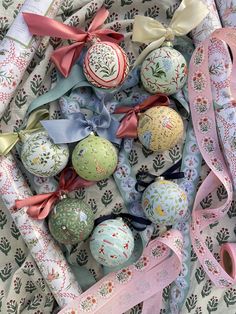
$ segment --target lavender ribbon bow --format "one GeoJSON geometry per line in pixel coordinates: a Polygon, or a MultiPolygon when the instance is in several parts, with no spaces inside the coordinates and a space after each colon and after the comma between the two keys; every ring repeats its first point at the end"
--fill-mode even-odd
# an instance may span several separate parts
{"type": "Polygon", "coordinates": [[[68,119],[50,120],[45,120],[40,122],[47,131],[49,135],[52,139],[55,144],[59,144],[76,142],[81,140],[88,136],[93,132],[102,137],[107,139],[115,144],[120,145],[121,139],[116,138],[116,133],[119,126],[119,122],[110,116],[109,112],[102,102],[100,102],[96,111],[100,113],[98,115],[94,115],[91,119],[87,119],[83,113],[79,112],[69,114],[68,119]]]}

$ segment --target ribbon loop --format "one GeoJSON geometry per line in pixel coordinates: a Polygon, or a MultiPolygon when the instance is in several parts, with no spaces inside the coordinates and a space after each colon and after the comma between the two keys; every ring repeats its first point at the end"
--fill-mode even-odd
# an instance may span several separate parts
{"type": "Polygon", "coordinates": [[[48,118],[49,111],[45,109],[40,109],[40,110],[33,112],[30,116],[24,130],[20,130],[19,132],[5,133],[0,134],[0,156],[4,156],[8,154],[19,141],[23,141],[28,133],[29,134],[30,134],[38,131],[42,129],[41,125],[40,124],[40,120],[47,118],[48,118]]]}
{"type": "Polygon", "coordinates": [[[135,138],[137,137],[138,115],[141,111],[144,111],[154,106],[168,106],[170,103],[169,99],[166,95],[162,94],[157,94],[149,97],[140,104],[135,106],[136,107],[120,107],[115,110],[114,113],[117,114],[125,113],[125,115],[122,120],[120,125],[116,133],[117,138],[122,138],[126,137],[131,138],[135,138]]]}
{"type": "Polygon", "coordinates": [[[69,193],[81,187],[88,187],[95,183],[94,182],[88,181],[83,179],[78,176],[72,168],[65,168],[61,173],[59,181],[59,186],[57,190],[53,192],[44,194],[35,195],[22,200],[16,200],[15,205],[16,209],[19,209],[28,206],[28,210],[27,211],[28,215],[34,218],[39,220],[44,219],[47,217],[56,201],[58,201],[61,196],[69,193]]]}
{"type": "Polygon", "coordinates": [[[79,57],[82,50],[86,42],[93,40],[96,37],[103,41],[109,41],[113,42],[118,43],[123,40],[124,36],[112,30],[108,29],[98,29],[103,25],[109,14],[109,13],[103,6],[97,13],[94,18],[87,32],[83,30],[70,26],[64,24],[47,17],[31,13],[23,13],[24,19],[28,26],[30,32],[35,35],[44,36],[51,36],[64,39],[77,41],[71,45],[58,48],[52,53],[51,59],[54,63],[63,76],[67,77],[69,74],[73,65],[79,57]]]}
{"type": "Polygon", "coordinates": [[[182,36],[187,34],[194,28],[205,18],[209,11],[206,5],[202,1],[190,0],[182,0],[182,1],[179,7],[175,12],[170,23],[169,27],[165,27],[159,22],[152,18],[144,16],[135,15],[133,30],[133,41],[143,43],[150,45],[150,47],[148,46],[144,49],[135,62],[134,66],[140,64],[149,52],[160,47],[165,41],[169,40],[173,40],[175,36],[182,36]]]}

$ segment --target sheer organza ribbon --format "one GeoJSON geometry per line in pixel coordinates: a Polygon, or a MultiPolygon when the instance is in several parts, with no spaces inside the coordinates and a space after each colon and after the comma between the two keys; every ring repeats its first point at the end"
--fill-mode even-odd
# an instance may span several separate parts
{"type": "Polygon", "coordinates": [[[60,22],[47,17],[31,13],[23,13],[24,19],[28,26],[30,32],[35,35],[44,36],[49,36],[76,41],[70,45],[58,48],[52,53],[51,59],[54,63],[60,72],[66,77],[69,75],[71,68],[76,61],[79,57],[82,50],[85,44],[95,38],[98,38],[102,41],[107,41],[111,42],[118,43],[123,40],[124,36],[112,30],[108,29],[98,29],[103,25],[109,14],[108,9],[107,11],[103,6],[96,14],[87,31],[70,26],[64,24],[60,22]]]}
{"type": "Polygon", "coordinates": [[[35,195],[22,200],[16,200],[15,204],[15,208],[18,209],[25,207],[28,207],[27,214],[33,218],[41,220],[47,217],[56,201],[58,201],[63,195],[82,187],[88,187],[95,183],[93,182],[84,180],[78,176],[72,168],[65,168],[61,173],[59,181],[59,186],[57,190],[53,192],[42,194],[35,195]]]}
{"type": "Polygon", "coordinates": [[[121,123],[115,135],[119,138],[125,138],[123,137],[131,138],[135,138],[137,137],[138,115],[139,113],[155,106],[168,106],[170,103],[169,99],[166,95],[162,94],[157,94],[149,97],[140,104],[133,107],[123,106],[117,108],[114,112],[114,114],[124,114],[126,115],[122,118],[121,123]]]}

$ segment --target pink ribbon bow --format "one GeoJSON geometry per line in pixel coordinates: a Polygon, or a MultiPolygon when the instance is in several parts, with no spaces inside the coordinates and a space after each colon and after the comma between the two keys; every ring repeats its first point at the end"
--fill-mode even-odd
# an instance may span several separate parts
{"type": "Polygon", "coordinates": [[[117,131],[116,135],[118,138],[122,138],[126,137],[131,138],[135,138],[137,137],[138,115],[141,111],[144,111],[152,107],[157,106],[168,106],[170,103],[169,98],[164,94],[157,94],[147,98],[147,99],[140,104],[133,107],[129,107],[125,106],[117,108],[113,113],[118,114],[125,113],[125,115],[121,122],[121,123],[117,131]]]}
{"type": "Polygon", "coordinates": [[[24,19],[28,27],[30,32],[35,35],[44,36],[50,36],[65,39],[75,40],[73,44],[56,49],[52,54],[51,59],[54,63],[60,72],[66,77],[68,76],[70,72],[73,65],[79,57],[82,50],[86,42],[90,41],[96,37],[103,41],[108,41],[118,43],[123,40],[124,36],[112,30],[108,29],[97,29],[103,25],[109,14],[109,13],[103,6],[97,13],[94,18],[87,31],[70,26],[64,24],[50,18],[35,14],[31,13],[23,13],[24,19]]]}
{"type": "Polygon", "coordinates": [[[76,172],[71,168],[65,168],[61,173],[59,181],[59,186],[57,190],[53,192],[32,196],[22,200],[15,200],[15,208],[18,209],[29,206],[27,212],[30,217],[40,220],[46,218],[50,212],[52,207],[59,198],[64,194],[66,194],[75,190],[82,187],[88,187],[95,183],[94,182],[85,180],[77,176],[76,172]]]}

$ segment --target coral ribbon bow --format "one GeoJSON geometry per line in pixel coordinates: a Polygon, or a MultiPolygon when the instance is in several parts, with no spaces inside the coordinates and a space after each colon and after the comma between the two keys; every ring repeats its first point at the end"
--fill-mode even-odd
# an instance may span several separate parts
{"type": "Polygon", "coordinates": [[[103,41],[108,41],[118,43],[123,40],[124,36],[112,30],[108,29],[98,29],[103,25],[109,14],[109,13],[103,6],[97,13],[94,18],[87,31],[70,26],[64,24],[60,22],[47,17],[31,13],[23,13],[24,19],[28,27],[30,32],[35,35],[44,36],[50,36],[65,39],[69,39],[75,41],[73,44],[56,49],[52,54],[51,59],[54,63],[60,72],[66,77],[69,75],[71,68],[76,61],[79,57],[82,50],[86,42],[90,41],[94,38],[98,38],[103,41]]]}
{"type": "Polygon", "coordinates": [[[18,209],[29,206],[27,212],[30,217],[40,220],[46,218],[50,212],[52,207],[55,203],[63,195],[82,187],[88,187],[95,183],[93,182],[84,180],[78,176],[72,168],[67,168],[62,171],[59,181],[59,186],[57,190],[53,192],[32,196],[22,200],[16,200],[15,204],[15,208],[18,209]]]}
{"type": "Polygon", "coordinates": [[[125,138],[123,137],[131,138],[135,138],[137,137],[138,115],[141,111],[144,111],[152,107],[157,106],[168,106],[170,103],[169,98],[164,94],[157,94],[147,98],[147,99],[140,104],[135,106],[136,107],[129,107],[125,106],[117,108],[114,112],[116,114],[120,114],[125,113],[125,116],[124,116],[118,129],[116,135],[119,138],[125,138]]]}

